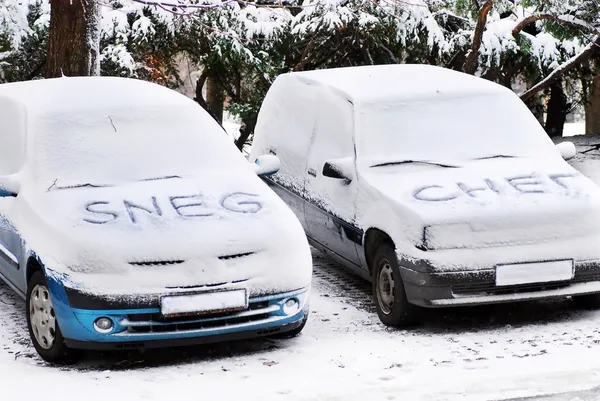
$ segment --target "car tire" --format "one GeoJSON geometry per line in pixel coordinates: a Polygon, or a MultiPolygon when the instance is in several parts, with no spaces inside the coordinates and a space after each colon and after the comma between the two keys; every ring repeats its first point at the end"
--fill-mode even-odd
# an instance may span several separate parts
{"type": "Polygon", "coordinates": [[[307,311],[300,325],[292,330],[279,334],[276,334],[274,337],[278,339],[290,339],[298,336],[302,331],[306,325],[308,320],[308,311],[307,311]]]}
{"type": "Polygon", "coordinates": [[[580,308],[593,310],[594,309],[600,309],[600,294],[587,294],[589,295],[572,296],[573,300],[576,306],[580,308]]]}
{"type": "Polygon", "coordinates": [[[419,321],[418,316],[418,307],[409,303],[405,291],[394,246],[387,242],[380,245],[374,255],[372,267],[372,276],[373,296],[379,318],[385,325],[398,328],[406,328],[414,325],[419,321]]]}
{"type": "Polygon", "coordinates": [[[62,363],[70,361],[74,355],[66,346],[57,321],[47,285],[46,279],[42,271],[36,271],[29,280],[26,297],[26,316],[28,328],[31,340],[37,352],[44,361],[52,363],[62,363]]]}

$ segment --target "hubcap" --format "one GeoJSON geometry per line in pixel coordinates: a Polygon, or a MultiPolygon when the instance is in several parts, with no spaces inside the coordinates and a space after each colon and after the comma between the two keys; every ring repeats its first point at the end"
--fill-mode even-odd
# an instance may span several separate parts
{"type": "Polygon", "coordinates": [[[36,285],[31,294],[29,313],[29,317],[33,333],[38,344],[45,349],[51,349],[55,341],[56,329],[56,318],[48,289],[43,285],[36,285]]]}
{"type": "Polygon", "coordinates": [[[394,280],[392,267],[386,260],[382,265],[377,278],[377,297],[378,303],[382,312],[387,315],[391,313],[393,307],[395,295],[394,290],[394,280]]]}

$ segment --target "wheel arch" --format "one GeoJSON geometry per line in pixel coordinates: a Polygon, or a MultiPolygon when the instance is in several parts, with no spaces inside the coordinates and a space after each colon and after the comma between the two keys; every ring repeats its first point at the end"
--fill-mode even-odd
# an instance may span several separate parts
{"type": "Polygon", "coordinates": [[[382,244],[387,242],[388,243],[395,247],[394,242],[389,234],[379,228],[371,227],[365,233],[363,243],[364,251],[368,269],[370,274],[372,273],[372,265],[373,259],[378,248],[382,244]]]}
{"type": "Polygon", "coordinates": [[[26,286],[29,281],[35,272],[39,271],[44,272],[43,266],[41,262],[37,256],[35,255],[30,255],[27,259],[25,275],[26,275],[26,286]]]}

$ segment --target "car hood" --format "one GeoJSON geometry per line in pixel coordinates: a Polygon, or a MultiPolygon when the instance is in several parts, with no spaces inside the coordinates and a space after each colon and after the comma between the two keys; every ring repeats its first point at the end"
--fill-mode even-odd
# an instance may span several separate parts
{"type": "Polygon", "coordinates": [[[406,165],[370,168],[361,175],[369,187],[391,204],[403,223],[411,228],[412,241],[416,246],[423,242],[431,249],[499,245],[586,235],[600,232],[600,188],[589,179],[561,160],[536,160],[522,159],[500,159],[473,161],[458,167],[450,167],[406,165]]]}
{"type": "MultiPolygon", "coordinates": [[[[260,179],[253,175],[212,174],[203,178],[176,178],[134,183],[112,187],[52,189],[48,191],[26,190],[20,194],[17,211],[17,227],[30,248],[40,256],[45,264],[72,277],[84,275],[106,276],[105,284],[111,283],[118,274],[121,282],[129,278],[148,288],[154,286],[177,286],[213,284],[267,276],[265,265],[275,265],[282,273],[282,250],[287,248],[289,256],[297,258],[305,282],[306,264],[310,265],[310,251],[301,226],[291,211],[260,179]],[[245,268],[240,275],[241,264],[245,268]]],[[[294,263],[289,263],[290,270],[294,270],[294,263]]],[[[294,280],[294,271],[287,274],[294,280]]]]}

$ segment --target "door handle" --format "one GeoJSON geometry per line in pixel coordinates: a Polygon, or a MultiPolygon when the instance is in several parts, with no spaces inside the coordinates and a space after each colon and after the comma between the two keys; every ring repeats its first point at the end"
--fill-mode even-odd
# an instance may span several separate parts
{"type": "Polygon", "coordinates": [[[316,177],[316,170],[315,170],[311,168],[309,169],[308,170],[308,174],[314,177],[316,177]]]}

